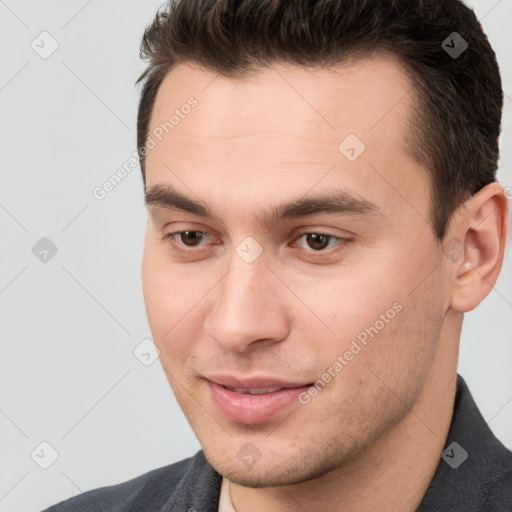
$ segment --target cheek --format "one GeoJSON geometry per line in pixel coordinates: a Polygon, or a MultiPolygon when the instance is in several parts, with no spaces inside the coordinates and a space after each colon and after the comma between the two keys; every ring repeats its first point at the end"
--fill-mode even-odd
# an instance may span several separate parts
{"type": "Polygon", "coordinates": [[[161,271],[161,266],[156,255],[156,251],[146,242],[143,258],[142,269],[142,279],[144,299],[145,303],[148,320],[152,331],[155,338],[160,338],[163,324],[167,322],[167,316],[165,312],[170,310],[171,302],[171,295],[167,280],[167,275],[161,271]]]}
{"type": "MultiPolygon", "coordinates": [[[[329,334],[330,343],[315,346],[315,352],[329,369],[340,355],[344,358],[341,380],[354,380],[354,389],[360,376],[367,373],[370,380],[376,378],[371,373],[372,369],[388,382],[409,382],[425,374],[431,364],[437,345],[443,320],[443,307],[435,271],[415,292],[419,279],[418,271],[410,261],[407,268],[396,255],[389,254],[380,261],[373,257],[372,263],[361,261],[359,271],[346,272],[339,276],[334,276],[324,287],[310,288],[306,295],[308,304],[336,334],[329,334]]],[[[309,332],[314,333],[311,326],[309,332]]]]}
{"type": "Polygon", "coordinates": [[[146,312],[154,343],[160,351],[160,358],[166,368],[176,367],[194,352],[195,342],[201,338],[203,297],[210,287],[199,283],[191,274],[179,266],[170,264],[162,249],[148,244],[145,247],[142,268],[142,278],[143,290],[146,312]]]}
{"type": "Polygon", "coordinates": [[[162,257],[162,250],[146,243],[144,250],[142,269],[142,281],[144,298],[147,316],[155,344],[163,351],[167,339],[172,339],[179,318],[185,314],[185,309],[187,289],[181,281],[179,276],[162,257]]]}
{"type": "Polygon", "coordinates": [[[149,320],[151,325],[159,326],[159,324],[165,323],[168,330],[179,317],[188,302],[193,299],[189,297],[193,289],[192,283],[187,283],[186,277],[178,266],[171,264],[164,248],[157,243],[152,241],[148,234],[145,245],[142,266],[142,280],[144,297],[149,320]]]}
{"type": "MultiPolygon", "coordinates": [[[[373,378],[381,382],[384,395],[393,394],[402,398],[405,403],[412,406],[413,401],[421,389],[436,355],[444,317],[438,289],[428,280],[419,294],[397,294],[389,298],[397,297],[401,310],[384,326],[374,338],[368,338],[368,345],[366,350],[367,358],[362,362],[373,378]]],[[[375,322],[374,327],[380,327],[375,322]]]]}
{"type": "Polygon", "coordinates": [[[337,349],[342,348],[358,336],[364,341],[365,330],[373,327],[377,321],[377,331],[384,330],[399,314],[400,305],[396,304],[400,297],[393,288],[392,284],[384,282],[371,266],[358,272],[349,272],[342,269],[337,276],[333,276],[328,280],[323,280],[321,285],[315,286],[310,282],[299,294],[305,298],[308,305],[331,331],[332,339],[339,340],[337,349]],[[384,315],[384,320],[380,320],[380,315],[384,315]]]}

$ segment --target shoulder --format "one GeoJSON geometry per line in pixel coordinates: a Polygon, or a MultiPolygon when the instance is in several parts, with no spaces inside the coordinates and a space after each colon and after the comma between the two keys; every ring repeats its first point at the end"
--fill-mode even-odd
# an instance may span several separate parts
{"type": "Polygon", "coordinates": [[[457,389],[454,405],[452,421],[438,467],[419,509],[423,512],[446,510],[457,512],[477,511],[482,512],[512,512],[512,452],[496,437],[481,413],[462,377],[457,375],[457,389]]]}
{"type": "MultiPolygon", "coordinates": [[[[141,510],[148,509],[144,506],[151,506],[151,510],[158,511],[157,507],[165,505],[180,486],[180,484],[184,478],[195,478],[208,469],[209,465],[204,457],[203,453],[199,451],[194,456],[163,467],[155,469],[124,482],[117,484],[93,489],[65,500],[48,508],[42,512],[95,512],[99,510],[113,512],[127,512],[131,510],[141,510]]],[[[184,487],[185,492],[188,487],[184,487]]]]}
{"type": "Polygon", "coordinates": [[[512,509],[512,469],[494,482],[490,488],[485,502],[481,511],[482,512],[492,511],[495,512],[510,512],[512,509]]]}

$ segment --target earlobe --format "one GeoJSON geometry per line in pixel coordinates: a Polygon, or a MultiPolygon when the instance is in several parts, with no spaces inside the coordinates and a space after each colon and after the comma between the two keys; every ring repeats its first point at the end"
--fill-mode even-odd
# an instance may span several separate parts
{"type": "Polygon", "coordinates": [[[503,187],[495,182],[484,187],[464,203],[455,214],[458,219],[454,228],[457,233],[454,238],[460,242],[462,256],[458,261],[454,261],[455,271],[452,289],[451,308],[461,312],[467,312],[479,305],[492,289],[497,280],[503,261],[508,231],[508,201],[503,187]]]}

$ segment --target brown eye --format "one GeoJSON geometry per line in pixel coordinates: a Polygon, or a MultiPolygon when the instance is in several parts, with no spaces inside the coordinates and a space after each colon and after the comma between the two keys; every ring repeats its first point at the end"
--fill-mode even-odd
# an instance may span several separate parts
{"type": "Polygon", "coordinates": [[[297,237],[294,246],[297,246],[307,253],[311,257],[319,257],[331,255],[335,252],[344,250],[351,240],[349,239],[326,233],[318,232],[304,232],[297,237]]]}
{"type": "Polygon", "coordinates": [[[183,231],[179,233],[180,240],[183,244],[190,247],[194,247],[201,241],[203,237],[203,233],[199,231],[183,231]]]}
{"type": "Polygon", "coordinates": [[[316,233],[306,233],[307,237],[306,240],[309,247],[315,250],[322,250],[326,248],[333,237],[329,235],[322,234],[316,233]]]}
{"type": "Polygon", "coordinates": [[[169,242],[172,250],[177,253],[187,254],[190,255],[197,252],[202,249],[205,249],[207,244],[208,238],[213,239],[212,235],[206,231],[194,230],[183,230],[170,233],[164,235],[162,240],[169,242]]]}

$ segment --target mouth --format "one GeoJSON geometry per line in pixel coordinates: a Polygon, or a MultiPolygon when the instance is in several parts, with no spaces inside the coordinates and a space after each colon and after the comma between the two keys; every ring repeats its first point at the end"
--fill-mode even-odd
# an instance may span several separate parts
{"type": "Polygon", "coordinates": [[[290,389],[288,388],[280,387],[258,388],[252,388],[247,389],[243,388],[236,388],[228,386],[222,386],[231,391],[236,393],[243,394],[260,395],[272,393],[279,391],[282,389],[290,389]]]}
{"type": "Polygon", "coordinates": [[[206,378],[206,383],[210,393],[210,399],[222,415],[228,419],[237,423],[250,424],[263,423],[300,405],[298,398],[301,393],[306,392],[313,383],[304,384],[298,383],[281,383],[281,385],[271,385],[257,386],[253,381],[250,385],[238,386],[223,384],[206,378]]]}

